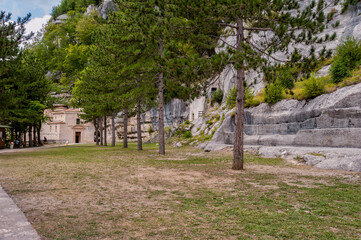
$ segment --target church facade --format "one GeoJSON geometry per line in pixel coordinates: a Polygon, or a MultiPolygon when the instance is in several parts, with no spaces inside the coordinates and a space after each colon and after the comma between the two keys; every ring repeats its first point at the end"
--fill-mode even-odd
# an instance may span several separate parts
{"type": "Polygon", "coordinates": [[[95,128],[93,123],[85,123],[80,117],[81,113],[81,109],[77,108],[69,108],[64,105],[55,105],[53,109],[49,109],[45,110],[45,115],[48,120],[43,123],[41,131],[41,136],[42,140],[46,139],[49,143],[67,143],[94,143],[94,136],[95,128]]]}

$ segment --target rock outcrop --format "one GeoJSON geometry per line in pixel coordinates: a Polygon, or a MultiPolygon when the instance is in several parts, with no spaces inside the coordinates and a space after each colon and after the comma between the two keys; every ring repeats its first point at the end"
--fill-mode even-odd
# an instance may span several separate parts
{"type": "MultiPolygon", "coordinates": [[[[172,100],[164,105],[164,118],[165,126],[168,127],[173,127],[183,122],[188,119],[189,113],[189,107],[187,107],[186,103],[183,101],[179,99],[172,99],[172,100]]],[[[150,117],[152,121],[152,128],[156,130],[158,130],[158,110],[157,108],[153,108],[150,112],[150,117]]]]}
{"type": "MultiPolygon", "coordinates": [[[[335,6],[333,0],[325,0],[328,7],[324,10],[326,15],[330,12],[335,12],[334,18],[329,24],[325,31],[318,36],[319,37],[332,36],[335,32],[337,36],[335,40],[324,43],[314,45],[316,54],[322,51],[324,47],[329,50],[335,50],[339,44],[347,38],[352,36],[361,40],[361,2],[359,2],[355,5],[351,5],[345,13],[341,14],[342,8],[341,3],[335,6]],[[333,27],[336,23],[339,22],[338,27],[333,27]]],[[[219,82],[220,87],[223,91],[225,97],[229,90],[235,86],[236,72],[232,66],[227,66],[220,75],[219,82]]],[[[249,71],[246,76],[246,80],[249,86],[253,89],[256,94],[264,88],[263,75],[255,71],[249,71]]],[[[302,45],[296,45],[302,55],[308,55],[312,46],[302,45]]],[[[229,36],[222,39],[229,45],[235,46],[236,42],[236,36],[229,36]]],[[[323,76],[328,75],[330,66],[327,66],[320,71],[318,75],[323,76]]],[[[310,4],[311,0],[301,1],[300,0],[301,8],[310,4]]],[[[278,59],[282,59],[286,60],[284,55],[281,53],[276,53],[274,56],[278,59]]],[[[253,43],[259,41],[259,38],[256,33],[252,38],[253,43]]],[[[216,52],[225,51],[227,46],[216,48],[216,52]]]]}
{"type": "MultiPolygon", "coordinates": [[[[279,145],[325,147],[340,147],[361,148],[361,84],[342,88],[332,93],[320,96],[310,101],[284,100],[278,103],[271,105],[264,103],[256,107],[250,108],[245,110],[245,144],[273,146],[279,145]]],[[[233,144],[234,126],[235,118],[232,113],[228,113],[220,128],[216,131],[212,140],[205,148],[211,150],[220,144],[233,144]]]]}
{"type": "Polygon", "coordinates": [[[103,2],[98,8],[99,13],[103,19],[106,19],[109,12],[114,11],[118,10],[117,9],[116,5],[115,4],[112,0],[104,0],[103,2]]]}

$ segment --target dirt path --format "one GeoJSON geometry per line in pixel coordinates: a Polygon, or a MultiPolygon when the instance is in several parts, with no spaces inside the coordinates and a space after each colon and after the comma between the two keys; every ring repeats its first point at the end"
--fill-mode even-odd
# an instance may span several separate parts
{"type": "MultiPolygon", "coordinates": [[[[55,145],[45,145],[38,147],[26,148],[22,148],[6,149],[2,149],[0,150],[0,154],[18,153],[24,153],[29,152],[40,151],[46,149],[57,148],[62,147],[66,147],[66,145],[64,144],[57,144],[55,145]]],[[[68,144],[68,146],[74,145],[76,144],[68,144]]]]}

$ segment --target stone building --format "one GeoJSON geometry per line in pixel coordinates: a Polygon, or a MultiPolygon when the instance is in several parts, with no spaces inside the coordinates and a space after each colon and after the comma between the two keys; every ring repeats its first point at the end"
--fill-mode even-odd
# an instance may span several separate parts
{"type": "MultiPolygon", "coordinates": [[[[54,109],[45,109],[45,116],[49,119],[42,124],[41,135],[41,139],[44,140],[44,136],[49,143],[70,143],[95,143],[95,128],[92,122],[85,123],[81,118],[81,109],[77,108],[73,108],[58,104],[59,105],[54,105],[54,109]]],[[[151,119],[150,112],[142,114],[142,135],[145,141],[150,138],[149,130],[151,127],[151,119]]],[[[121,111],[115,119],[116,137],[116,142],[122,141],[124,129],[124,125],[121,111]]],[[[130,141],[137,139],[137,127],[136,117],[129,118],[127,133],[128,131],[128,137],[130,141]]],[[[112,136],[111,129],[111,117],[107,117],[107,141],[110,145],[112,136]]]]}
{"type": "Polygon", "coordinates": [[[94,143],[94,135],[95,129],[93,123],[85,123],[80,117],[81,109],[75,108],[69,108],[64,105],[55,105],[53,110],[49,109],[45,110],[45,114],[48,118],[48,121],[44,122],[42,126],[41,135],[42,140],[46,138],[48,142],[59,143],[66,143],[67,141],[70,143],[94,143]]]}

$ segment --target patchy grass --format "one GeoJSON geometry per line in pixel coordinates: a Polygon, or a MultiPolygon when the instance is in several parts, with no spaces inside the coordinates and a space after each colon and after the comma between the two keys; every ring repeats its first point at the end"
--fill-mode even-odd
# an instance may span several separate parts
{"type": "Polygon", "coordinates": [[[326,160],[326,155],[324,154],[318,153],[312,152],[314,153],[310,153],[311,155],[316,156],[320,156],[325,158],[326,160]]]}
{"type": "Polygon", "coordinates": [[[167,156],[158,156],[156,144],[146,145],[144,152],[137,152],[135,144],[131,144],[129,149],[88,146],[75,146],[24,153],[0,154],[0,183],[21,208],[43,239],[359,239],[361,235],[361,187],[360,180],[361,174],[355,173],[314,169],[307,167],[289,165],[281,159],[267,159],[248,154],[245,156],[246,171],[231,171],[232,153],[227,151],[206,153],[189,147],[173,149],[168,149],[167,156]]]}

